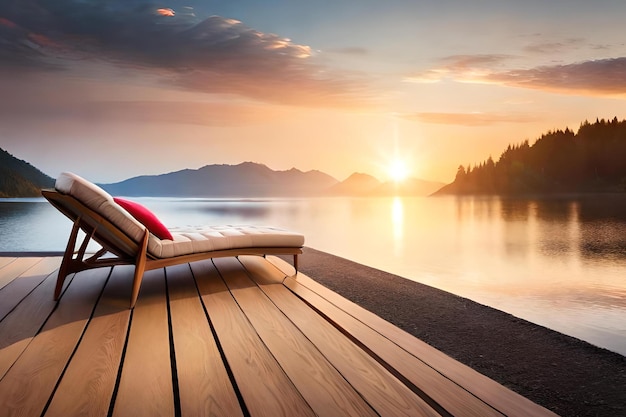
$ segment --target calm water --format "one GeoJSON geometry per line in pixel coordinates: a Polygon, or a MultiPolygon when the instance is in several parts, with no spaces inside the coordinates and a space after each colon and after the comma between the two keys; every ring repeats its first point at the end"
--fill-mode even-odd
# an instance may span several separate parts
{"type": "MultiPolygon", "coordinates": [[[[270,224],[305,233],[307,246],[322,250],[463,296],[594,344],[626,355],[626,197],[602,196],[565,199],[518,200],[492,198],[339,198],[238,200],[145,198],[138,200],[155,211],[167,226],[217,224],[270,224]]],[[[43,200],[0,200],[0,251],[63,251],[71,227],[70,222],[43,200]]]]}

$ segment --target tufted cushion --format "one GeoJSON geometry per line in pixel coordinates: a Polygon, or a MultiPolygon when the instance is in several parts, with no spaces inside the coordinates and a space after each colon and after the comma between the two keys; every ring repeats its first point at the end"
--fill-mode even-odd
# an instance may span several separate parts
{"type": "MultiPolygon", "coordinates": [[[[172,240],[162,240],[153,234],[149,235],[148,252],[153,256],[159,258],[166,258],[188,254],[208,252],[218,250],[257,247],[278,247],[299,248],[304,245],[304,235],[271,227],[249,226],[209,226],[191,229],[171,229],[172,240]]],[[[110,221],[137,242],[141,241],[145,232],[145,227],[117,204],[112,197],[106,191],[76,174],[65,172],[57,178],[55,188],[60,192],[71,195],[84,204],[110,221]]]]}
{"type": "Polygon", "coordinates": [[[165,258],[194,253],[200,253],[209,251],[229,249],[257,247],[302,247],[304,243],[304,236],[298,233],[288,231],[273,227],[263,226],[250,226],[246,225],[238,226],[225,225],[227,226],[210,226],[188,229],[172,229],[173,241],[154,239],[150,239],[148,245],[149,252],[158,258],[165,258]]]}

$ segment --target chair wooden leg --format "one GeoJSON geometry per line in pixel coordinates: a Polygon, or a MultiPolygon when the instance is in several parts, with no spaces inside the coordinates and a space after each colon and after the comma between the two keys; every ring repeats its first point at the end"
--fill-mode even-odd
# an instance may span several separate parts
{"type": "Polygon", "coordinates": [[[134,275],[131,297],[130,302],[130,308],[133,309],[137,300],[146,265],[148,240],[149,236],[149,231],[146,229],[142,242],[142,246],[136,259],[134,275]]]}
{"type": "Polygon", "coordinates": [[[80,217],[74,223],[72,229],[66,248],[59,271],[56,284],[54,295],[54,300],[58,301],[63,287],[64,281],[68,274],[72,272],[71,269],[71,265],[73,261],[73,255],[76,243],[78,233],[79,229],[80,217]]]}
{"type": "Polygon", "coordinates": [[[293,258],[294,267],[297,275],[298,269],[298,255],[296,254],[293,255],[294,259],[293,258]]]}

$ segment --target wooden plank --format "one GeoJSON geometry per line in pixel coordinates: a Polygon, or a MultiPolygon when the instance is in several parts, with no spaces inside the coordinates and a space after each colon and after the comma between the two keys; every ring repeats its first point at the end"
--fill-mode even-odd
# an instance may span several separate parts
{"type": "MultiPolygon", "coordinates": [[[[280,310],[284,312],[299,329],[316,346],[344,377],[381,416],[439,416],[438,412],[394,376],[364,350],[356,345],[339,330],[306,304],[299,299],[283,285],[274,285],[260,284],[261,288],[280,310]]],[[[242,259],[253,278],[257,279],[258,272],[250,259],[242,259]]]]}
{"type": "Polygon", "coordinates": [[[0,290],[6,285],[29,269],[42,260],[42,258],[38,257],[19,257],[14,261],[4,267],[0,269],[0,290]]]}
{"type": "MultiPolygon", "coordinates": [[[[514,417],[521,417],[530,415],[552,417],[557,415],[535,403],[450,357],[369,311],[337,294],[306,275],[299,272],[295,278],[297,282],[315,292],[396,344],[479,398],[504,414],[514,417]]],[[[269,262],[279,268],[282,274],[293,274],[293,269],[290,264],[276,257],[268,257],[269,262]]]]}
{"type": "MultiPolygon", "coordinates": [[[[136,304],[132,314],[132,320],[117,393],[113,408],[113,417],[131,417],[174,416],[175,411],[170,353],[169,332],[164,269],[150,271],[144,274],[143,284],[136,304]]],[[[125,297],[127,303],[128,292],[125,297]]]]}
{"type": "Polygon", "coordinates": [[[8,314],[0,321],[0,378],[2,378],[28,345],[41,328],[54,309],[57,303],[53,300],[53,294],[56,282],[56,278],[55,274],[51,274],[38,286],[30,293],[8,314]]]}
{"type": "Polygon", "coordinates": [[[56,270],[60,266],[61,257],[47,257],[23,273],[16,279],[12,281],[0,290],[0,321],[35,288],[39,285],[51,274],[56,275],[56,270]]]}
{"type": "Polygon", "coordinates": [[[2,268],[17,259],[16,257],[10,257],[6,256],[8,257],[0,257],[0,268],[2,268]]]}
{"type": "Polygon", "coordinates": [[[126,268],[114,268],[88,325],[72,358],[63,375],[45,415],[47,417],[84,416],[104,416],[108,413],[118,373],[123,348],[125,343],[130,317],[130,311],[127,306],[127,298],[132,284],[133,270],[126,268]]]}
{"type": "MultiPolygon", "coordinates": [[[[278,269],[286,276],[291,276],[296,275],[295,268],[287,262],[280,258],[275,256],[267,256],[266,259],[269,263],[273,265],[278,269]]],[[[303,274],[300,272],[298,272],[298,275],[303,274]]]]}
{"type": "Polygon", "coordinates": [[[0,408],[4,416],[36,416],[41,415],[91,316],[95,303],[103,288],[109,273],[109,267],[78,274],[61,298],[60,302],[39,333],[35,336],[26,349],[0,382],[0,408]]]}
{"type": "Polygon", "coordinates": [[[212,262],[204,261],[191,264],[203,303],[207,312],[236,383],[250,416],[284,417],[314,416],[314,413],[298,392],[262,342],[236,303],[212,262]]]}
{"type": "Polygon", "coordinates": [[[418,393],[423,393],[453,415],[460,415],[478,417],[501,417],[502,414],[452,381],[444,377],[434,369],[381,335],[346,313],[337,307],[302,285],[289,276],[285,281],[285,285],[296,294],[305,300],[324,315],[328,320],[348,334],[358,343],[368,348],[381,361],[393,370],[396,376],[406,378],[407,383],[415,387],[418,393]]]}
{"type": "MultiPolygon", "coordinates": [[[[319,417],[349,416],[378,416],[375,412],[313,345],[267,297],[248,276],[241,263],[234,258],[214,261],[235,299],[265,344],[305,399],[311,406],[319,417]]],[[[258,261],[268,264],[262,258],[254,257],[258,261]]],[[[269,285],[282,285],[279,279],[278,284],[274,283],[269,285]]]]}
{"type": "Polygon", "coordinates": [[[197,291],[189,264],[167,267],[166,271],[170,303],[170,309],[180,400],[181,416],[219,416],[230,417],[243,416],[242,410],[228,375],[197,291]]]}

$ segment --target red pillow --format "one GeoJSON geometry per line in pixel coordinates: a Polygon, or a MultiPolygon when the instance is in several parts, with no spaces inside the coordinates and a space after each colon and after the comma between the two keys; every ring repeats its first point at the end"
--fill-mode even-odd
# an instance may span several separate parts
{"type": "Polygon", "coordinates": [[[114,196],[114,201],[127,211],[138,221],[142,224],[152,233],[160,239],[166,239],[173,240],[171,233],[151,211],[142,205],[138,203],[120,198],[114,196]]]}

